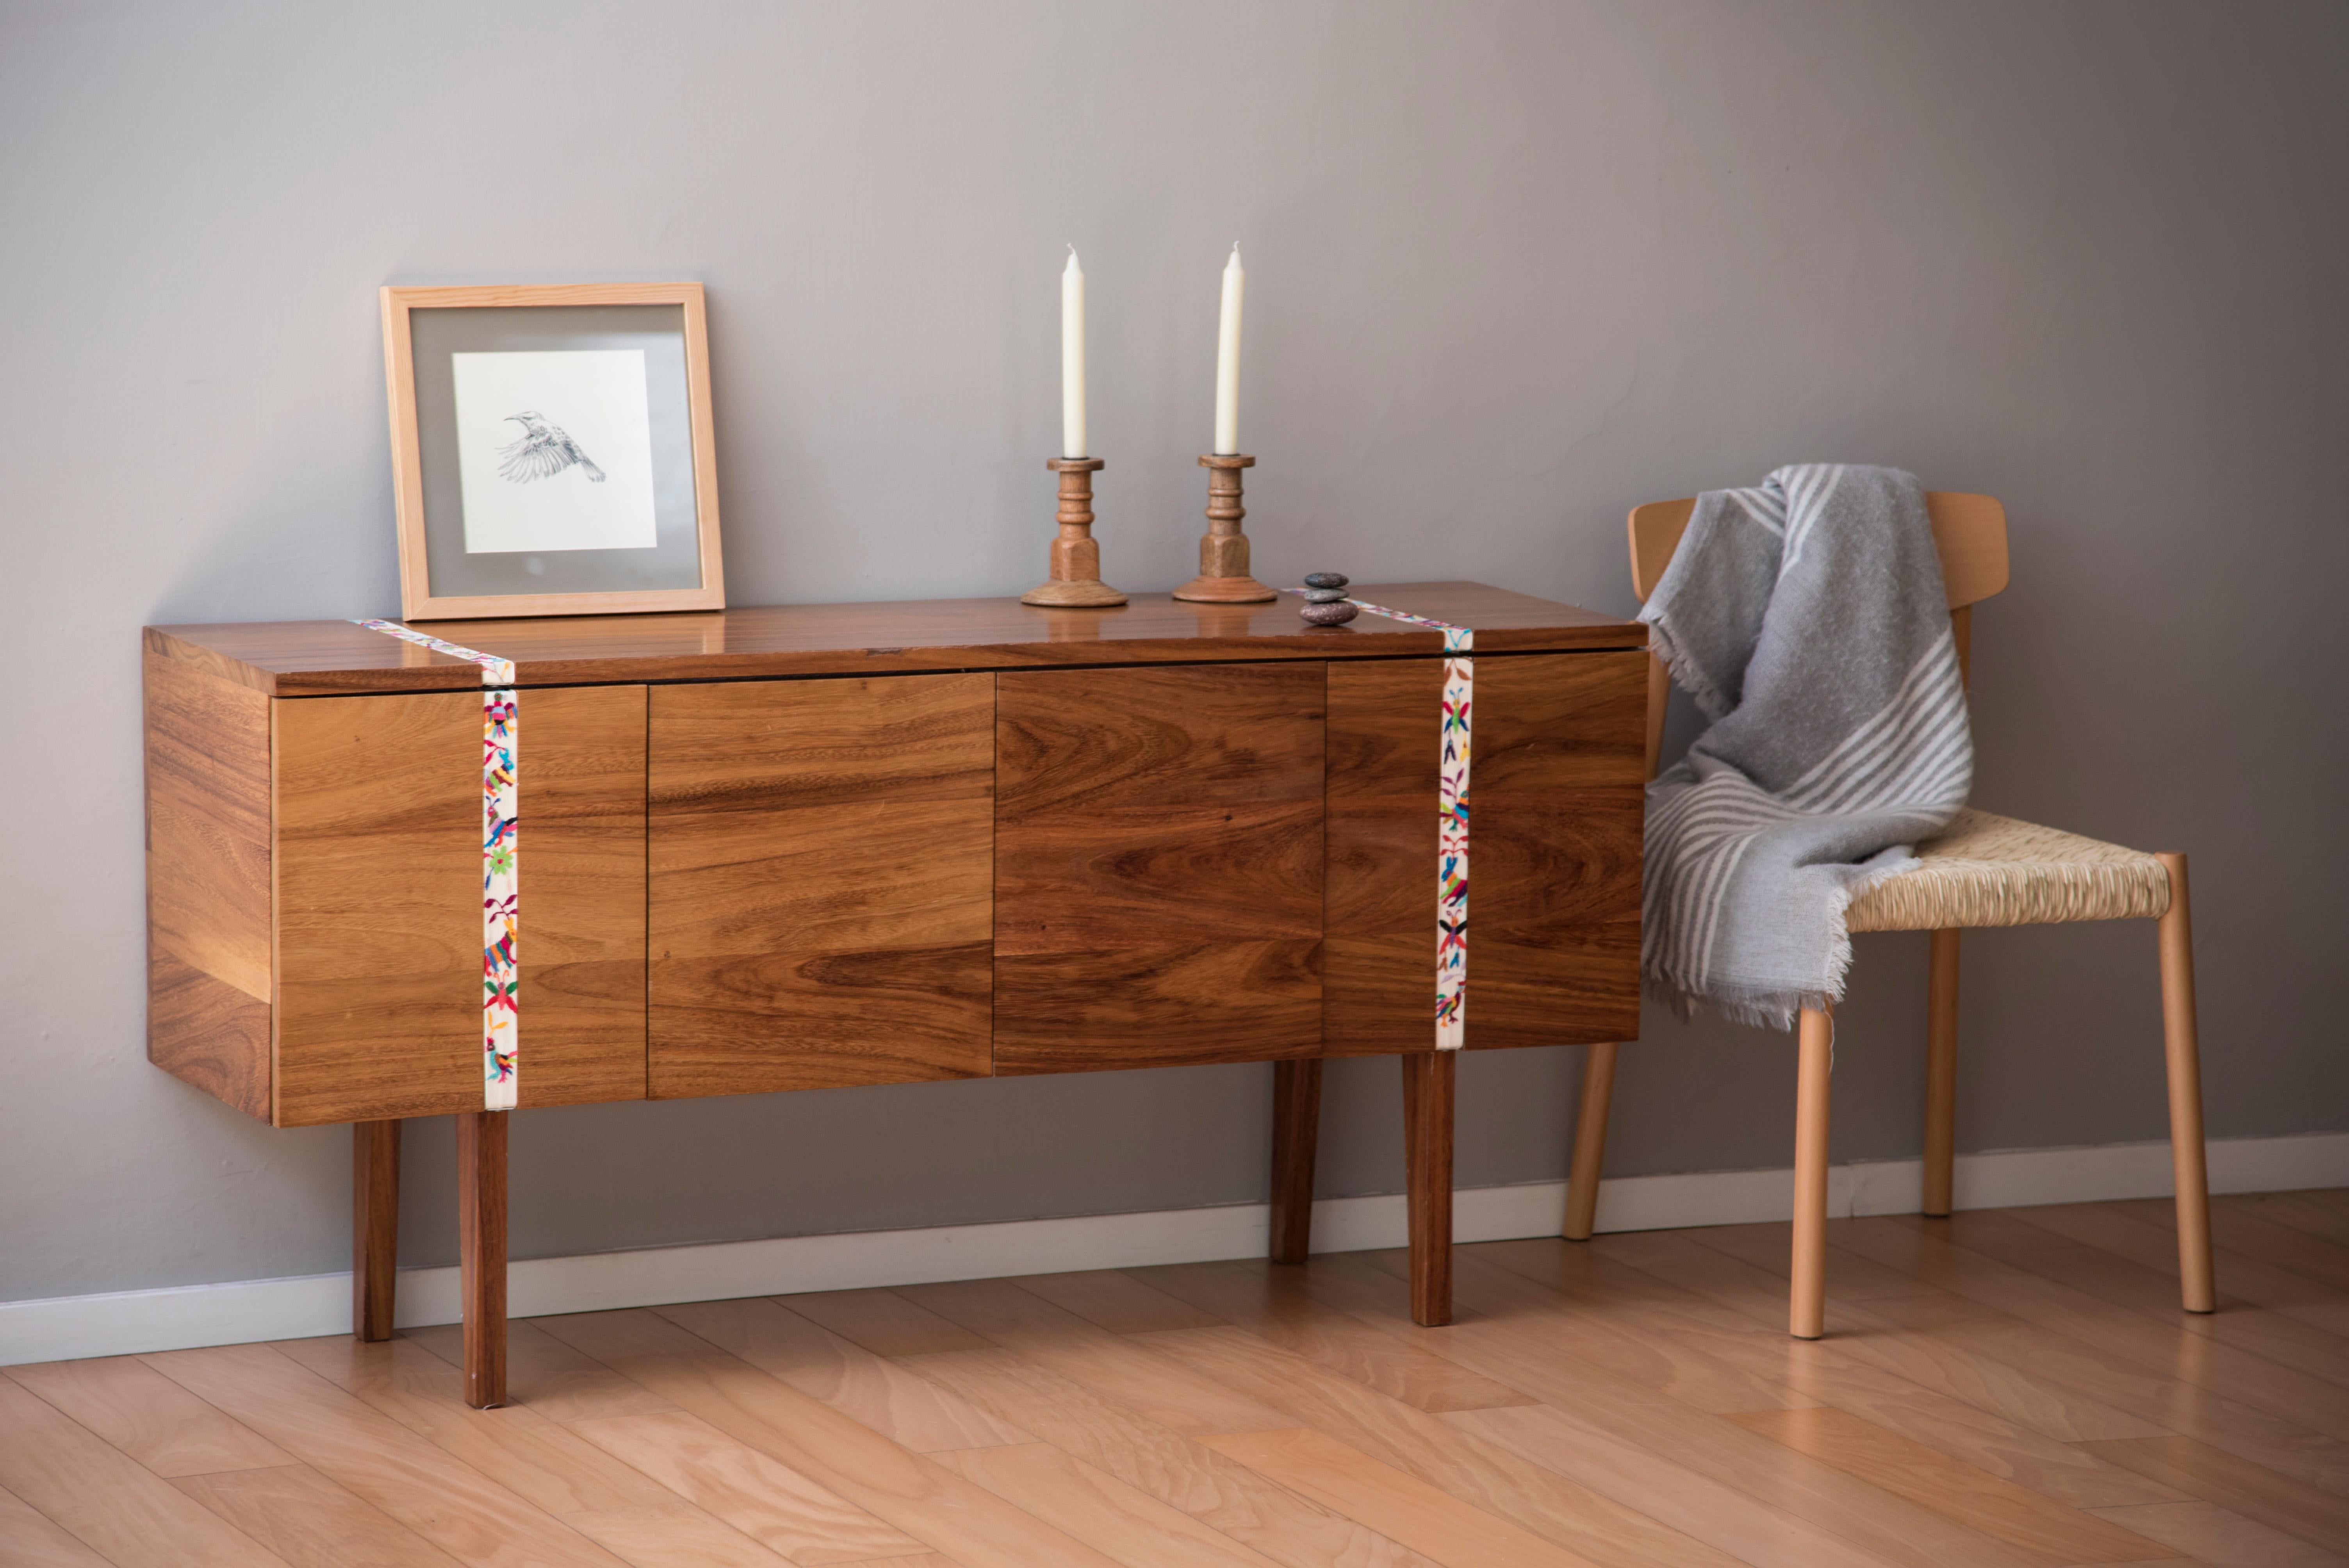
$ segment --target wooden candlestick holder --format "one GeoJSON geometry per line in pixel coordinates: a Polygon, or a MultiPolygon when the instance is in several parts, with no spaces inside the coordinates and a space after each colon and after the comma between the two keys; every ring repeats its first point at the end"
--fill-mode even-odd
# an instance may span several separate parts
{"type": "Polygon", "coordinates": [[[1244,516],[1242,470],[1257,462],[1251,455],[1206,455],[1196,460],[1209,470],[1208,530],[1200,542],[1200,575],[1173,592],[1173,598],[1195,602],[1240,603],[1272,602],[1278,594],[1250,575],[1250,546],[1241,528],[1244,516]]]}
{"type": "Polygon", "coordinates": [[[1072,607],[1108,607],[1126,604],[1128,596],[1101,581],[1099,544],[1090,534],[1094,517],[1092,508],[1092,474],[1106,466],[1102,459],[1048,459],[1047,468],[1059,473],[1058,535],[1050,547],[1047,581],[1022,595],[1022,603],[1033,605],[1072,607]]]}

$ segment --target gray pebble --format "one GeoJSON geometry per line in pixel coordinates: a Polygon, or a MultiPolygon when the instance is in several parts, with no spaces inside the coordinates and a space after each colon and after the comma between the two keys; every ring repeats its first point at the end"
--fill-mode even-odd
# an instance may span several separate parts
{"type": "Polygon", "coordinates": [[[1339,600],[1332,602],[1306,603],[1300,610],[1300,614],[1307,622],[1318,625],[1340,625],[1354,619],[1359,613],[1358,606],[1350,602],[1339,600]]]}
{"type": "Polygon", "coordinates": [[[1318,589],[1342,588],[1348,585],[1350,580],[1344,573],[1316,572],[1306,575],[1303,580],[1304,585],[1309,588],[1318,589]]]}
{"type": "Polygon", "coordinates": [[[1342,587],[1316,586],[1307,588],[1302,596],[1307,603],[1322,603],[1342,601],[1348,597],[1348,591],[1342,587]]]}

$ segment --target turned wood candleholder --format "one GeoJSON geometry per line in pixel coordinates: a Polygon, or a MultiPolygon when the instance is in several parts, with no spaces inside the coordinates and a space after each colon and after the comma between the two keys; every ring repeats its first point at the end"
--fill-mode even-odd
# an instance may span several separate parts
{"type": "Polygon", "coordinates": [[[1099,543],[1092,538],[1092,473],[1106,466],[1102,459],[1049,459],[1047,468],[1059,472],[1058,536],[1050,546],[1047,581],[1022,595],[1022,603],[1033,605],[1073,607],[1107,607],[1126,604],[1127,595],[1100,581],[1099,543]]]}
{"type": "Polygon", "coordinates": [[[1250,575],[1249,542],[1241,529],[1244,516],[1242,470],[1256,462],[1254,456],[1208,455],[1198,458],[1199,464],[1209,469],[1208,530],[1200,542],[1200,575],[1173,592],[1175,599],[1197,602],[1239,603],[1271,602],[1278,598],[1277,593],[1250,575]]]}

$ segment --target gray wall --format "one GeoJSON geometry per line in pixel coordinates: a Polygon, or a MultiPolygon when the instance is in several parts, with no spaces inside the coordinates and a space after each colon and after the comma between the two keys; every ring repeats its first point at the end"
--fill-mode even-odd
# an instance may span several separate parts
{"type": "MultiPolygon", "coordinates": [[[[1018,593],[1040,573],[1057,434],[1055,272],[1073,240],[1090,273],[1102,533],[1112,581],[1164,588],[1194,569],[1220,258],[1247,242],[1250,527],[1268,575],[1332,565],[1374,580],[1459,575],[1625,612],[1624,511],[1809,458],[1890,463],[2010,504],[2016,585],[1977,617],[1980,804],[2195,859],[2211,1133],[2224,1138],[2349,1127],[2349,1058],[2339,1013],[2344,385],[2349,12],[2335,5],[1661,3],[97,6],[12,3],[0,11],[0,510],[5,894],[0,908],[0,1300],[331,1270],[346,1262],[347,1135],[259,1127],[143,1063],[137,626],[391,613],[398,608],[375,288],[385,283],[702,278],[709,285],[730,589],[737,603],[1018,593]]],[[[1235,1068],[530,1112],[516,1126],[516,1253],[1247,1201],[1262,1193],[1268,1072],[1235,1068]]],[[[1969,937],[1961,1146],[1983,1150],[2162,1136],[2151,931],[2139,925],[1969,937]]],[[[1656,1015],[1625,1063],[1609,1167],[1622,1173],[1779,1165],[1790,1160],[1792,1054],[1784,1037],[1656,1015]]],[[[1839,1158],[1916,1150],[1923,939],[1863,937],[1835,1089],[1839,1158]]],[[[1464,1063],[1461,1180],[1485,1185],[1561,1175],[1578,1055],[1538,1050],[1464,1063]]],[[[1324,1193],[1395,1191],[1401,1175],[1394,1068],[1342,1064],[1327,1109],[1324,1193]]],[[[452,1256],[447,1124],[423,1123],[412,1145],[408,1262],[452,1256]]]]}

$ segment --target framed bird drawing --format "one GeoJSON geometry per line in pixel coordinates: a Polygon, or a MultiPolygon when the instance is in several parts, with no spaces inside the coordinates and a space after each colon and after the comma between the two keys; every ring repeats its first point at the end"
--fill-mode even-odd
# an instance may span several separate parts
{"type": "Polygon", "coordinates": [[[721,609],[723,603],[703,286],[683,284],[384,288],[381,293],[404,619],[421,620],[721,609]]]}

